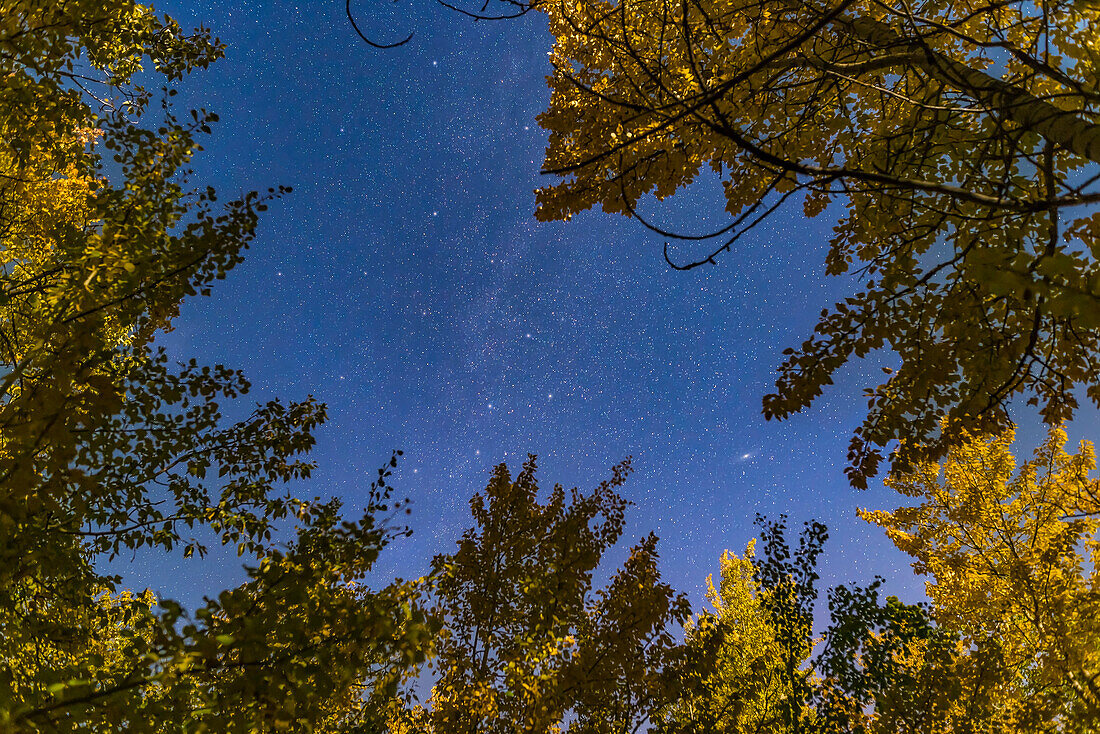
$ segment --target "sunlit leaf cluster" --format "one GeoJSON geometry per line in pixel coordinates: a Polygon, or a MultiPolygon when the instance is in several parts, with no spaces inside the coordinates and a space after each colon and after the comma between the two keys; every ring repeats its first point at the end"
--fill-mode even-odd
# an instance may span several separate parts
{"type": "Polygon", "coordinates": [[[984,653],[1003,679],[997,682],[997,695],[1003,697],[1007,715],[1020,726],[1035,727],[1037,721],[1086,719],[1095,722],[1100,711],[1100,571],[1097,566],[1100,523],[1100,486],[1092,474],[1096,464],[1092,444],[1084,441],[1075,455],[1065,452],[1066,432],[1054,428],[1031,460],[1018,467],[1010,449],[1015,435],[1010,431],[990,438],[974,437],[952,450],[941,464],[925,463],[912,472],[891,477],[890,486],[921,504],[889,512],[862,512],[863,517],[883,527],[897,546],[915,558],[915,570],[929,577],[926,587],[938,622],[959,632],[964,643],[984,653]]]}

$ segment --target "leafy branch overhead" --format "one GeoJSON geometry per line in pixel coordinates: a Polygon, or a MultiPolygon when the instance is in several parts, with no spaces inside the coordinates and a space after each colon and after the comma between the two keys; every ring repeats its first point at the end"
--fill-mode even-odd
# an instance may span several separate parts
{"type": "MultiPolygon", "coordinates": [[[[540,219],[565,219],[592,206],[640,219],[636,205],[646,193],[664,199],[695,180],[707,165],[723,179],[730,224],[707,235],[677,235],[645,222],[658,232],[686,240],[714,239],[716,244],[697,255],[699,244],[665,250],[670,263],[682,270],[736,256],[737,247],[764,246],[742,238],[791,198],[801,198],[805,215],[838,214],[825,266],[831,276],[856,269],[861,290],[823,313],[816,329],[780,366],[776,392],[763,398],[764,415],[781,419],[810,405],[847,361],[889,348],[901,359],[884,383],[867,390],[869,412],[850,443],[848,476],[860,488],[877,472],[885,448],[892,445],[895,468],[940,455],[965,430],[1007,426],[1009,400],[1022,395],[1052,424],[1071,418],[1078,405],[1076,386],[1100,406],[1100,269],[1097,264],[1100,190],[1100,40],[1100,10],[1090,3],[980,3],[784,0],[565,0],[534,4],[548,15],[554,37],[552,99],[539,121],[550,133],[544,169],[561,180],[538,191],[540,219]]],[[[767,247],[795,247],[795,242],[770,242],[767,247]]]]}

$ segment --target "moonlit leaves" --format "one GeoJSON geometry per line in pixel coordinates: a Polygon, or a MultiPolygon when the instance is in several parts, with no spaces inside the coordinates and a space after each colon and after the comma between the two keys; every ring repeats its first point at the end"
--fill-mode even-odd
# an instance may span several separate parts
{"type": "Polygon", "coordinates": [[[754,225],[790,196],[810,218],[831,210],[840,213],[823,270],[826,274],[858,272],[858,291],[824,312],[813,334],[786,354],[774,391],[762,400],[766,417],[783,419],[811,405],[848,361],[890,349],[902,362],[884,384],[867,388],[867,416],[852,438],[847,473],[854,486],[864,487],[890,449],[896,469],[943,453],[964,430],[1007,426],[1009,401],[1020,397],[1037,406],[1051,424],[1070,418],[1078,406],[1074,386],[1085,385],[1088,399],[1100,406],[1100,268],[1097,264],[1096,190],[1080,188],[1100,155],[1097,98],[1096,8],[1086,3],[1011,4],[994,8],[976,2],[924,4],[916,17],[905,8],[857,0],[841,3],[631,0],[570,0],[542,5],[557,43],[551,55],[551,103],[538,120],[550,132],[544,169],[560,179],[538,191],[538,217],[561,220],[593,207],[634,217],[644,195],[662,199],[692,183],[705,164],[722,176],[730,222],[712,243],[685,242],[668,261],[683,269],[737,257],[737,248],[762,245],[750,237],[754,225]]]}

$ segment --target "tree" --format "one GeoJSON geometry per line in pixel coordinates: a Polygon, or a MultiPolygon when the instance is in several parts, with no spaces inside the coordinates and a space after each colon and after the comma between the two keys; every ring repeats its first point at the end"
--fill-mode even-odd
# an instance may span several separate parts
{"type": "Polygon", "coordinates": [[[834,276],[854,268],[862,283],[859,292],[823,312],[815,331],[780,367],[776,393],[764,397],[764,414],[781,419],[810,405],[847,361],[888,347],[901,360],[884,383],[868,391],[869,413],[851,441],[848,476],[860,488],[877,472],[884,448],[906,438],[892,453],[895,469],[938,456],[965,431],[1007,426],[1009,399],[1023,395],[1051,424],[1070,418],[1078,405],[1074,387],[1082,384],[1090,402],[1100,406],[1100,272],[1095,255],[1100,229],[1096,167],[1100,162],[1099,7],[1090,2],[885,2],[870,0],[560,0],[531,3],[547,13],[554,36],[552,98],[540,122],[550,133],[544,169],[562,180],[538,191],[539,219],[563,219],[594,206],[641,220],[657,233],[686,240],[717,238],[714,248],[684,265],[666,244],[665,257],[677,269],[713,264],[785,201],[802,196],[806,216],[819,216],[833,200],[844,207],[830,244],[824,272],[834,276]],[[730,224],[709,235],[677,235],[639,217],[638,201],[649,192],[662,200],[695,180],[705,164],[722,178],[730,224]]]}
{"type": "MultiPolygon", "coordinates": [[[[712,732],[716,734],[745,734],[758,731],[786,732],[791,730],[784,720],[785,706],[793,692],[783,661],[783,650],[773,618],[768,612],[770,591],[761,587],[756,578],[755,541],[750,541],[742,557],[727,551],[720,558],[720,587],[715,588],[712,577],[707,578],[707,597],[713,607],[689,622],[685,629],[685,646],[693,665],[684,669],[684,690],[691,691],[666,714],[664,725],[668,732],[712,732]]],[[[796,662],[800,667],[805,659],[796,662]]]]}
{"type": "Polygon", "coordinates": [[[0,730],[255,731],[310,727],[323,719],[366,722],[372,712],[347,703],[358,685],[382,695],[396,684],[397,671],[424,658],[432,628],[417,604],[416,584],[395,583],[375,592],[362,583],[367,570],[394,534],[387,465],[369,492],[362,518],[344,520],[339,503],[296,499],[280,486],[309,476],[313,465],[304,459],[326,410],[312,398],[296,403],[269,402],[235,425],[222,420],[220,401],[247,393],[244,376],[222,366],[174,365],[150,342],[157,331],[169,328],[183,298],[204,293],[242,258],[267,200],[282,193],[250,194],[219,209],[214,192],[189,183],[188,162],[216,116],[201,110],[179,119],[169,104],[186,72],[215,62],[223,48],[204,28],[186,35],[175,22],[129,0],[0,0],[0,500],[0,730]],[[236,549],[248,562],[248,581],[209,600],[191,616],[170,600],[128,593],[97,569],[97,561],[147,547],[203,556],[202,533],[236,549]],[[163,87],[151,93],[137,79],[161,79],[163,87]]]}
{"type": "Polygon", "coordinates": [[[1085,441],[1076,455],[1065,452],[1065,431],[1056,427],[1031,461],[1017,469],[1010,450],[1013,433],[966,438],[942,463],[926,462],[910,473],[890,475],[889,485],[922,504],[893,512],[861,511],[863,518],[883,527],[899,548],[915,557],[914,569],[931,577],[926,588],[931,603],[909,604],[881,594],[884,578],[863,586],[838,586],[829,591],[828,625],[818,637],[813,632],[816,566],[826,535],[824,527],[809,522],[795,550],[786,542],[786,520],[760,521],[763,552],[723,556],[721,590],[709,592],[715,608],[688,625],[678,675],[683,696],[669,703],[660,729],[670,732],[802,731],[823,734],[892,734],[898,732],[1094,732],[1098,724],[1098,554],[1100,521],[1100,484],[1089,476],[1095,467],[1092,446],[1085,441]]]}
{"type": "Polygon", "coordinates": [[[602,590],[592,592],[593,576],[605,552],[621,538],[627,501],[616,493],[630,471],[629,460],[614,467],[612,476],[588,494],[555,486],[545,504],[539,501],[535,458],[530,456],[514,480],[503,463],[496,468],[484,492],[474,495],[470,504],[476,526],[465,532],[454,555],[436,557],[431,576],[435,611],[444,621],[432,667],[437,676],[428,705],[395,711],[391,727],[396,731],[470,734],[476,732],[634,732],[655,716],[675,690],[665,672],[673,666],[676,647],[671,623],[682,623],[691,613],[686,599],[661,581],[657,568],[656,539],[652,534],[631,549],[628,559],[602,590]]]}
{"type": "MultiPolygon", "coordinates": [[[[1089,475],[1096,466],[1092,445],[1083,441],[1075,455],[1065,452],[1065,430],[1055,427],[1030,461],[1017,468],[1011,449],[1014,431],[988,436],[969,436],[940,463],[926,462],[910,472],[892,475],[887,483],[903,495],[919,499],[920,504],[890,512],[861,511],[862,517],[882,527],[899,548],[914,557],[917,572],[929,577],[926,588],[937,623],[958,631],[972,662],[957,677],[964,681],[998,671],[992,691],[996,721],[1020,731],[1093,731],[1100,722],[1100,610],[1097,531],[1100,527],[1100,488],[1089,475]]],[[[959,720],[968,713],[955,708],[952,713],[959,720]]]]}
{"type": "Polygon", "coordinates": [[[886,734],[901,731],[939,732],[1066,731],[1064,720],[1045,718],[1037,729],[1022,728],[1014,707],[1006,704],[1005,691],[1011,689],[1013,675],[994,646],[974,643],[954,628],[940,623],[926,605],[905,604],[894,597],[880,598],[881,577],[867,586],[838,586],[829,591],[828,627],[819,635],[813,634],[816,568],[826,535],[823,525],[808,522],[795,550],[786,541],[786,519],[776,521],[759,520],[764,551],[758,558],[751,543],[744,557],[723,555],[721,591],[710,590],[715,609],[701,615],[686,630],[684,662],[677,671],[683,695],[667,707],[660,730],[677,734],[691,732],[812,732],[816,734],[886,734]]]}
{"type": "Polygon", "coordinates": [[[901,731],[939,732],[999,732],[1016,730],[1012,718],[1007,716],[1001,695],[1007,674],[995,650],[987,646],[971,649],[954,629],[937,624],[926,605],[905,603],[891,596],[880,602],[880,589],[884,580],[878,577],[869,586],[840,586],[829,591],[830,625],[823,637],[823,647],[815,661],[816,679],[813,693],[817,731],[856,734],[889,733],[901,731]]]}
{"type": "MultiPolygon", "coordinates": [[[[828,534],[820,523],[807,523],[795,550],[786,539],[786,517],[774,522],[758,518],[764,550],[759,558],[751,542],[743,557],[723,554],[720,591],[709,584],[713,610],[700,615],[686,630],[686,664],[680,676],[685,695],[671,706],[663,723],[666,732],[810,732],[828,734],[910,731],[951,731],[941,727],[944,695],[954,694],[953,704],[964,698],[956,662],[959,656],[956,635],[936,624],[922,606],[904,604],[892,597],[879,601],[880,578],[867,587],[841,586],[829,590],[829,625],[820,636],[813,633],[813,610],[816,600],[817,562],[828,534]]],[[[987,701],[986,686],[968,694],[971,700],[987,701]]]]}

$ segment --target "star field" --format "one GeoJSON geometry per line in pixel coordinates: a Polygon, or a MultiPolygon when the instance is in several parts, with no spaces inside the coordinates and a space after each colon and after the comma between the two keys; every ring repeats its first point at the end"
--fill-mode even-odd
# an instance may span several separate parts
{"type": "MultiPolygon", "coordinates": [[[[181,103],[216,109],[222,120],[196,161],[196,180],[229,195],[284,183],[295,191],[269,209],[247,258],[211,298],[187,303],[176,330],[162,340],[174,353],[242,368],[255,383],[251,401],[315,395],[329,405],[331,420],[319,433],[316,476],[303,491],[342,497],[353,509],[392,448],[405,450],[394,485],[413,501],[412,538],[395,543],[381,558],[380,575],[420,575],[434,553],[449,551],[469,520],[467,502],[499,461],[517,469],[529,451],[539,455],[542,483],[591,488],[623,457],[633,455],[636,472],[623,491],[634,503],[622,549],[651,530],[659,534],[664,576],[698,601],[723,549],[741,550],[754,533],[754,514],[788,512],[794,525],[814,517],[830,525],[822,584],[869,580],[907,563],[878,532],[855,518],[855,507],[897,505],[882,487],[860,494],[847,487],[842,472],[849,433],[861,418],[861,388],[874,384],[876,364],[856,365],[808,412],[781,423],[764,421],[760,408],[784,349],[809,336],[818,314],[851,284],[820,277],[830,223],[828,216],[807,222],[796,206],[769,221],[716,266],[674,273],[660,256],[664,240],[632,221],[595,211],[566,223],[540,224],[532,216],[545,135],[534,119],[547,103],[548,36],[538,15],[507,23],[474,23],[433,5],[360,8],[360,25],[384,42],[417,31],[406,47],[378,52],[357,39],[335,0],[291,4],[234,0],[177,0],[158,6],[188,27],[205,23],[229,46],[225,60],[191,77],[181,103]]],[[[699,232],[724,223],[718,185],[709,180],[665,203],[647,202],[643,214],[667,227],[699,232]]],[[[167,594],[189,600],[237,577],[235,558],[130,571],[167,594]]],[[[919,589],[911,578],[895,589],[919,589]]]]}

